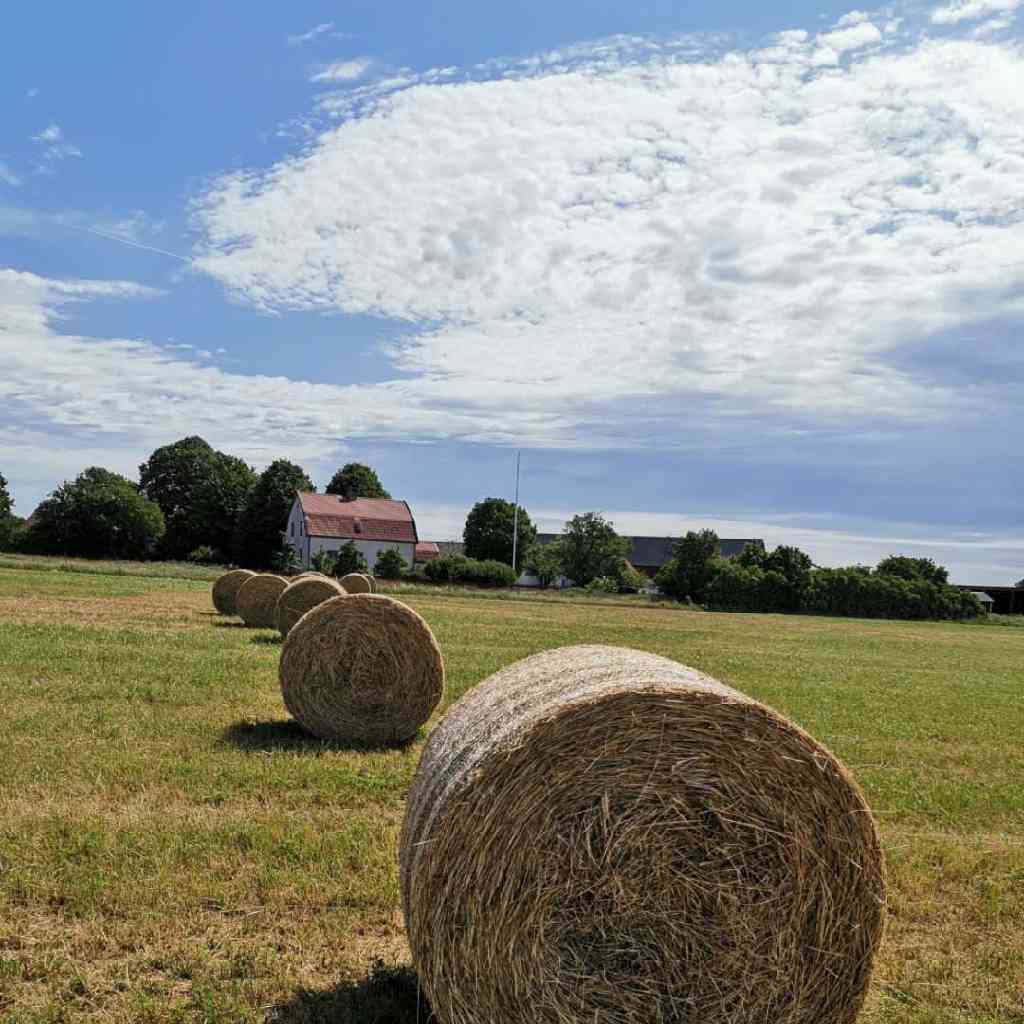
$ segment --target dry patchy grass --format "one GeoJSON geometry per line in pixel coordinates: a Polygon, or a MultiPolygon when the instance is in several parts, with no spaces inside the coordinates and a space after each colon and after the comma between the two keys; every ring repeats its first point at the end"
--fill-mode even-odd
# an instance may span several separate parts
{"type": "MultiPolygon", "coordinates": [[[[411,1023],[425,1016],[410,972],[398,908],[395,850],[404,797],[423,738],[401,751],[361,752],[308,739],[287,722],[275,679],[279,649],[271,632],[243,630],[213,615],[206,581],[0,568],[0,856],[0,1021],[11,1024],[60,1021],[411,1023]]],[[[527,654],[566,643],[597,642],[640,647],[693,665],[772,705],[807,728],[853,766],[882,822],[892,896],[879,973],[863,1018],[870,1024],[1024,1024],[1024,630],[769,616],[704,615],[635,603],[618,606],[494,599],[426,591],[403,595],[432,625],[447,660],[450,701],[491,672],[527,654]]]]}

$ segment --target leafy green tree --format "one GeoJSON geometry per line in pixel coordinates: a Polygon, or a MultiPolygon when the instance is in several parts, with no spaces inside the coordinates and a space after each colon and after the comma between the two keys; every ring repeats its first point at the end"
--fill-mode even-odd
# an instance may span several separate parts
{"type": "Polygon", "coordinates": [[[326,488],[325,493],[344,497],[350,499],[361,497],[387,499],[392,497],[384,488],[375,471],[371,467],[355,462],[347,464],[336,471],[326,488]]]}
{"type": "Polygon", "coordinates": [[[97,467],[84,470],[73,482],[66,482],[41,503],[33,516],[29,539],[32,550],[42,553],[70,555],[94,558],[143,558],[152,554],[164,533],[164,520],[159,506],[142,495],[134,484],[122,476],[97,467]]]}
{"type": "Polygon", "coordinates": [[[368,573],[369,571],[366,559],[356,546],[354,542],[350,540],[340,547],[336,555],[334,567],[334,573],[336,577],[340,578],[351,573],[368,573]]]}
{"type": "Polygon", "coordinates": [[[282,538],[277,549],[271,556],[269,565],[274,573],[285,577],[298,574],[302,571],[302,562],[295,548],[282,538]]]}
{"type": "Polygon", "coordinates": [[[502,498],[488,498],[475,504],[467,517],[463,534],[466,556],[474,559],[500,561],[511,566],[513,557],[513,534],[514,524],[517,538],[516,551],[517,560],[521,565],[523,558],[535,541],[537,531],[525,509],[520,505],[517,520],[514,504],[502,498]]]}
{"type": "Polygon", "coordinates": [[[698,532],[690,531],[674,545],[673,556],[656,575],[656,584],[664,593],[681,601],[687,597],[698,603],[704,603],[708,587],[721,568],[719,538],[713,530],[702,530],[698,532]]]}
{"type": "Polygon", "coordinates": [[[235,544],[236,561],[244,567],[261,568],[271,565],[274,557],[280,550],[290,510],[298,491],[313,491],[313,484],[301,467],[287,460],[281,459],[270,464],[260,475],[250,493],[239,521],[235,544]]]}
{"type": "Polygon", "coordinates": [[[379,554],[374,565],[374,575],[383,579],[400,579],[408,569],[408,564],[397,549],[386,549],[379,554]]]}
{"type": "Polygon", "coordinates": [[[944,585],[948,583],[948,571],[945,567],[937,565],[932,559],[892,555],[882,560],[876,568],[875,573],[880,576],[890,576],[908,580],[921,580],[939,585],[944,585]]]}
{"type": "Polygon", "coordinates": [[[547,544],[536,544],[527,552],[523,565],[526,572],[537,577],[542,588],[549,588],[563,573],[564,552],[561,539],[547,544]]]}
{"type": "Polygon", "coordinates": [[[578,586],[585,586],[596,577],[611,574],[618,558],[627,557],[630,547],[629,541],[616,533],[614,526],[599,513],[590,512],[575,516],[566,524],[560,542],[562,546],[562,561],[565,574],[578,586]]]}
{"type": "Polygon", "coordinates": [[[310,566],[312,570],[327,576],[333,576],[337,559],[333,553],[328,551],[322,550],[313,555],[310,559],[310,566]]]}
{"type": "Polygon", "coordinates": [[[147,461],[140,466],[140,486],[145,495],[160,506],[167,527],[160,551],[165,557],[179,559],[204,546],[212,547],[225,560],[230,554],[239,519],[257,479],[253,470],[241,460],[213,449],[205,440],[197,436],[190,436],[155,450],[147,461]]]}
{"type": "Polygon", "coordinates": [[[13,513],[14,502],[10,496],[6,479],[0,473],[0,550],[6,550],[11,543],[16,532],[16,519],[13,513]]]}

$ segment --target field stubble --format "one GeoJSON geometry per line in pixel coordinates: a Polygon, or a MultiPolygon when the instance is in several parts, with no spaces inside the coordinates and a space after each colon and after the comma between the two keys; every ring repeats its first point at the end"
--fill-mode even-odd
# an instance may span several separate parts
{"type": "MultiPolygon", "coordinates": [[[[423,738],[400,750],[365,753],[309,739],[287,721],[276,681],[279,647],[270,631],[247,631],[213,615],[206,580],[0,569],[0,940],[0,1021],[10,1024],[68,1021],[173,1022],[414,1022],[419,1010],[401,925],[395,855],[403,802],[423,738]]],[[[688,663],[777,708],[806,728],[852,766],[880,820],[888,860],[890,899],[886,939],[864,1020],[870,1024],[1024,1024],[1024,630],[771,616],[718,616],[623,602],[621,607],[495,599],[429,592],[402,595],[433,628],[446,658],[449,702],[494,670],[530,653],[570,643],[595,642],[638,647],[688,663]]]]}

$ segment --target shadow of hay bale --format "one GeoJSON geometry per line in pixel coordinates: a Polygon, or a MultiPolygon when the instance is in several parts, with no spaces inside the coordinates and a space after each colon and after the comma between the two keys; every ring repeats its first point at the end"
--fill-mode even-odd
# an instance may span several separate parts
{"type": "Polygon", "coordinates": [[[436,1020],[419,988],[416,972],[409,966],[389,966],[378,960],[367,978],[357,982],[342,983],[327,991],[299,990],[291,1000],[273,1007],[267,1014],[266,1024],[430,1024],[436,1020]]]}
{"type": "Polygon", "coordinates": [[[252,637],[250,642],[257,645],[280,646],[283,642],[283,638],[279,635],[258,635],[252,637]]]}
{"type": "Polygon", "coordinates": [[[239,621],[217,621],[213,624],[216,628],[231,629],[246,629],[248,628],[244,622],[239,621]]]}
{"type": "Polygon", "coordinates": [[[265,752],[298,751],[315,754],[327,751],[354,751],[364,753],[374,751],[387,751],[403,749],[423,737],[419,734],[402,747],[372,747],[341,741],[322,740],[309,734],[293,720],[255,721],[238,721],[223,730],[221,738],[223,742],[247,752],[265,752]]]}

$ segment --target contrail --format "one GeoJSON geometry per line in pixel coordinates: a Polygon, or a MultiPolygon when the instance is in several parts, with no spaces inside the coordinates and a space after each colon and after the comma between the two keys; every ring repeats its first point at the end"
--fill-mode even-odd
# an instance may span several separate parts
{"type": "Polygon", "coordinates": [[[123,237],[101,231],[93,228],[70,224],[64,221],[55,221],[65,227],[93,234],[99,237],[119,242],[129,246],[167,256],[189,263],[194,262],[191,258],[163,249],[139,243],[123,237]]]}

